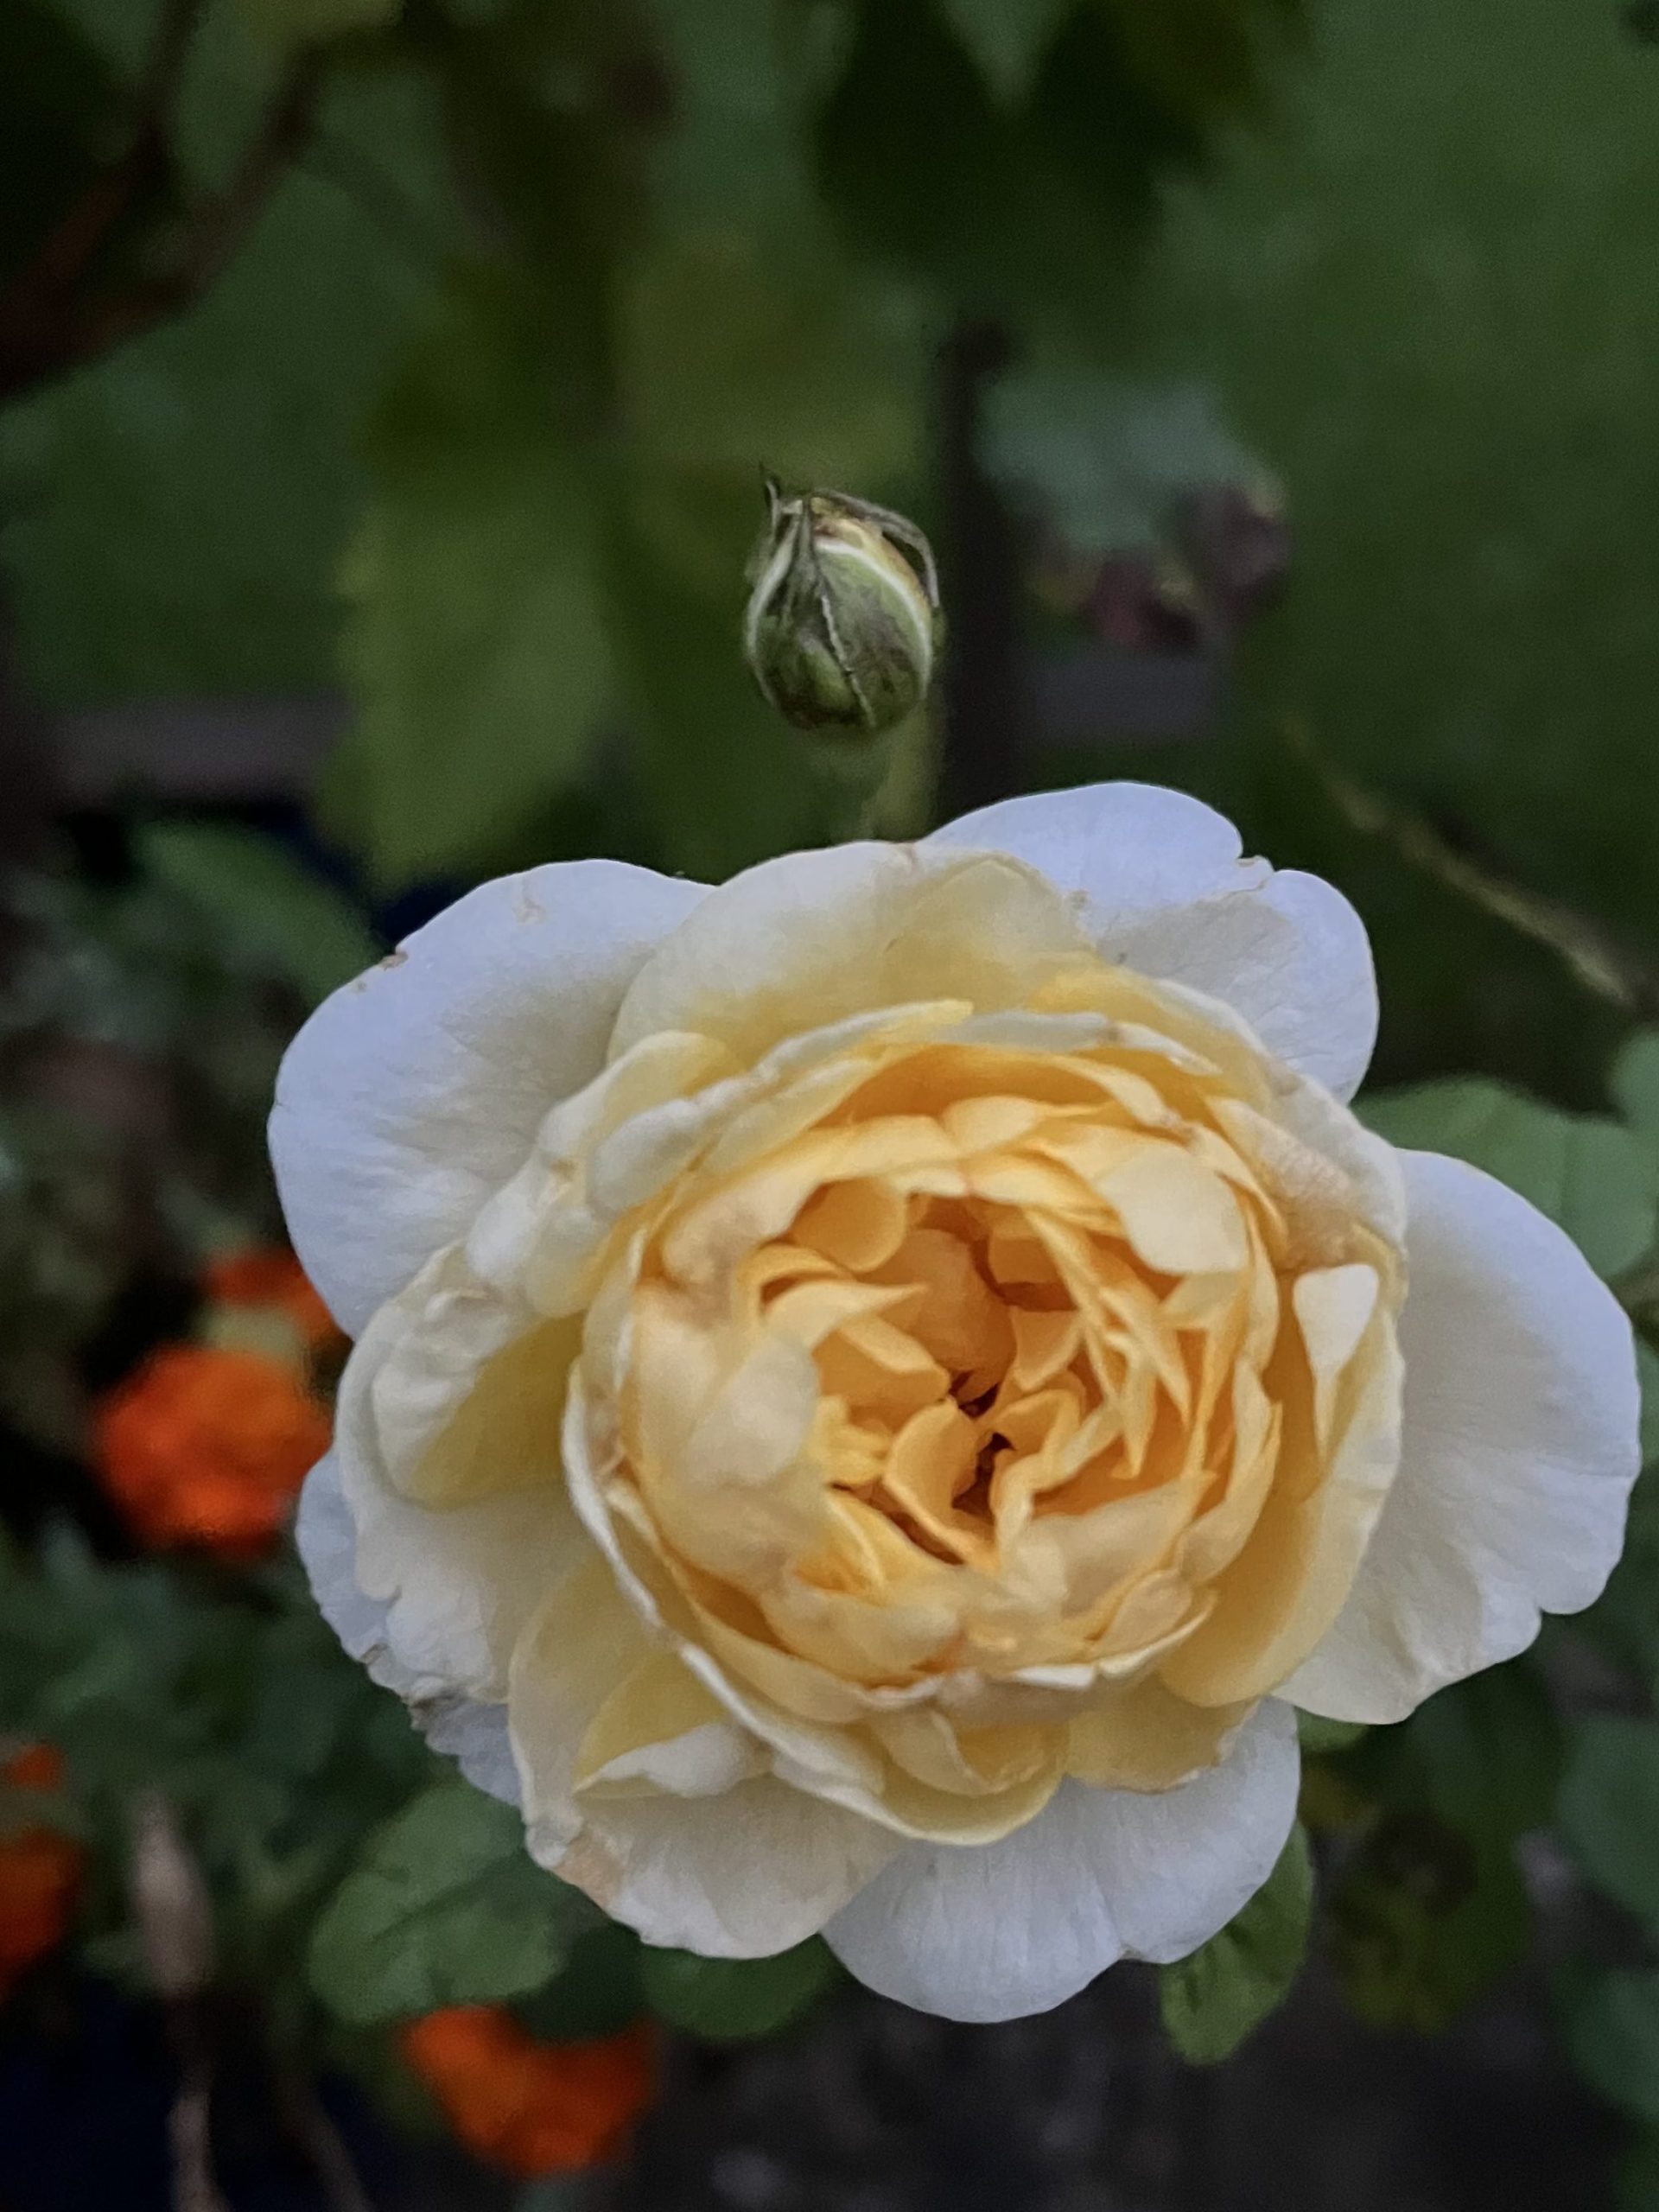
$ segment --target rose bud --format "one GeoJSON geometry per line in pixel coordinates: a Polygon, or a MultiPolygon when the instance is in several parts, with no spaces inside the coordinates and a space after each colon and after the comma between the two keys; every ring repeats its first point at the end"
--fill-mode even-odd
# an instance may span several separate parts
{"type": "Polygon", "coordinates": [[[940,603],[933,556],[924,534],[900,515],[840,494],[817,492],[787,499],[767,480],[768,523],[750,567],[753,587],[743,626],[746,657],[761,694],[793,728],[824,736],[878,736],[900,723],[921,704],[929,688],[941,633],[940,603]]]}

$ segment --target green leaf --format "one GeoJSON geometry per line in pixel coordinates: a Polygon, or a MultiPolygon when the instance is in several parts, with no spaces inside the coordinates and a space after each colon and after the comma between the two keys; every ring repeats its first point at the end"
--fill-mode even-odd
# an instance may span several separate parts
{"type": "Polygon", "coordinates": [[[1659,1405],[1659,1395],[1651,1380],[1656,1363],[1638,1340],[1637,1355],[1643,1394],[1643,1442],[1646,1464],[1632,1491],[1624,1550],[1605,1591],[1594,1607],[1573,1624],[1571,1632],[1586,1635],[1610,1653],[1617,1662],[1653,1680],[1659,1667],[1659,1464],[1656,1464],[1652,1423],[1659,1405]]]}
{"type": "Polygon", "coordinates": [[[289,47],[318,43],[351,34],[379,29],[394,23],[402,11],[402,0],[242,0],[243,9],[257,33],[289,47]]]}
{"type": "Polygon", "coordinates": [[[1597,1980],[1568,2004],[1566,2022],[1568,2048],[1575,2067],[1595,2088],[1614,2104],[1652,2125],[1659,2126],[1659,1969],[1618,1969],[1597,1980]]]}
{"type": "Polygon", "coordinates": [[[623,289],[619,321],[619,379],[634,444],[637,513],[657,548],[691,584],[723,599],[736,626],[745,562],[764,519],[759,479],[763,467],[791,486],[823,486],[872,494],[915,465],[919,444],[925,359],[920,334],[810,232],[791,240],[758,240],[724,228],[677,231],[636,262],[623,289]]]}
{"type": "Polygon", "coordinates": [[[819,118],[819,172],[839,218],[871,257],[902,264],[953,308],[1016,312],[1024,324],[1086,335],[1117,354],[1128,324],[1124,283],[1160,203],[1160,185],[1199,162],[1221,124],[1260,103],[1262,50],[1289,11],[1281,0],[1185,0],[1181,7],[1051,5],[1039,0],[957,0],[950,8],[861,0],[842,74],[819,118]]]}
{"type": "Polygon", "coordinates": [[[715,881],[780,850],[823,841],[825,798],[810,772],[801,741],[764,703],[745,668],[738,644],[739,607],[735,593],[695,590],[638,531],[619,527],[615,546],[613,595],[619,662],[634,756],[664,865],[715,881]]]}
{"type": "Polygon", "coordinates": [[[1331,1757],[1351,1747],[1367,1733],[1364,1724],[1338,1721],[1299,1711],[1296,1716],[1299,1743],[1305,1758],[1331,1757]]]}
{"type": "Polygon", "coordinates": [[[772,2034],[798,2018],[830,1987],[840,1974],[832,1955],[819,1939],[815,1938],[773,1957],[746,1961],[706,1959],[685,1951],[645,1947],[641,1955],[644,1991],[651,2009],[670,2025],[710,2042],[740,2041],[772,2034]]]}
{"type": "Polygon", "coordinates": [[[360,712],[345,772],[361,813],[359,831],[373,869],[388,884],[467,868],[527,812],[548,803],[578,776],[612,695],[606,611],[594,575],[595,516],[588,467],[563,427],[545,364],[551,350],[541,302],[506,271],[469,268],[453,277],[435,325],[416,346],[380,410],[371,446],[378,487],[346,561],[344,581],[352,611],[346,652],[360,712]]]}
{"type": "Polygon", "coordinates": [[[313,1003],[377,962],[383,950],[352,903],[272,841],[250,831],[222,825],[157,822],[141,825],[136,836],[137,855],[145,869],[185,897],[213,920],[226,945],[243,949],[287,980],[313,1003]]]}
{"type": "MultiPolygon", "coordinates": [[[[325,94],[321,141],[341,149],[337,177],[320,148],[291,169],[228,269],[193,309],[0,415],[0,536],[31,689],[53,709],[79,709],[158,700],[261,699],[315,695],[336,685],[340,611],[334,582],[342,543],[369,488],[359,449],[363,424],[420,305],[430,296],[454,215],[427,87],[405,72],[334,78],[325,94]]],[[[181,136],[201,147],[200,189],[218,189],[270,87],[270,57],[257,55],[234,8],[206,9],[186,93],[181,136]]],[[[156,10],[97,1],[79,12],[137,48],[130,67],[138,69],[156,10]]],[[[0,205],[9,196],[8,156],[24,143],[4,110],[13,0],[0,13],[0,205]]],[[[129,103],[114,102],[118,143],[129,103]]]]}
{"type": "MultiPolygon", "coordinates": [[[[855,10],[854,35],[842,75],[819,119],[818,165],[827,195],[847,233],[871,260],[896,264],[946,298],[999,306],[1102,296],[1116,271],[1119,242],[1112,226],[1054,176],[1039,133],[1021,134],[1019,118],[995,100],[979,68],[936,9],[868,0],[855,10]]],[[[1098,130],[1109,136],[1109,121],[1098,118],[1098,130]]]]}
{"type": "Polygon", "coordinates": [[[1630,1130],[1609,1117],[1568,1113],[1485,1078],[1455,1078],[1382,1095],[1363,1102],[1359,1111],[1368,1125],[1395,1146],[1448,1153],[1483,1168],[1521,1193],[1569,1233],[1598,1273],[1613,1277],[1637,1263],[1653,1243],[1656,1223],[1656,1166],[1630,1130]]]}
{"type": "Polygon", "coordinates": [[[358,1865],[340,1885],[315,1928],[308,1956],[314,1992],[338,2020],[359,2026],[394,2020],[452,2005],[505,2000],[539,1987],[559,1972],[575,1934],[592,1923],[594,1910],[580,1895],[536,1866],[526,1855],[518,1814],[465,1783],[453,1781],[429,1789],[371,1837],[358,1865]]]}
{"type": "Polygon", "coordinates": [[[1161,1970],[1159,1979],[1160,2008],[1165,2029],[1180,2056],[1195,2063],[1210,2064],[1225,2058],[1278,2007],[1287,1993],[1300,1967],[1307,1946],[1314,1896],[1313,1871],[1306,1834],[1296,1826],[1270,1878],[1236,1917],[1192,1956],[1161,1970]]]}
{"type": "Polygon", "coordinates": [[[1567,1841],[1589,1878],[1609,1897],[1643,1919],[1650,1929],[1659,1932],[1659,1726],[1648,1720],[1618,1715],[1595,1715],[1579,1723],[1572,1761],[1560,1798],[1560,1823],[1567,1841]]]}
{"type": "MultiPolygon", "coordinates": [[[[1654,154],[1651,55],[1604,13],[1599,31],[1560,0],[1309,1],[1305,42],[1286,60],[1284,108],[1267,130],[1240,132],[1200,188],[1173,192],[1134,309],[1144,368],[1202,378],[1283,480],[1297,548],[1293,588],[1248,639],[1224,739],[1185,751],[1181,780],[1243,822],[1247,850],[1296,848],[1302,864],[1336,875],[1374,929],[1392,1065],[1412,1071],[1488,1065],[1580,1103],[1623,1022],[1540,948],[1404,868],[1386,840],[1350,836],[1311,781],[1274,762],[1285,716],[1298,714],[1345,772],[1417,806],[1471,850],[1643,945],[1659,908],[1659,750],[1652,742],[1659,629],[1643,616],[1659,560],[1659,449],[1646,435],[1659,410],[1659,194],[1638,188],[1654,154]],[[1606,393],[1593,457],[1560,393],[1593,381],[1606,393]],[[1513,255],[1526,275],[1513,291],[1491,281],[1513,255]],[[1580,562],[1590,546],[1606,588],[1586,589],[1580,562]],[[1516,149],[1525,149],[1525,208],[1517,199],[1516,149]]],[[[1155,29],[1188,9],[1114,7],[1155,29]]],[[[1100,772],[1135,773],[1127,752],[1100,772]]]]}
{"type": "Polygon", "coordinates": [[[1611,1091],[1622,1114],[1653,1154],[1659,1154],[1659,1028],[1639,1029],[1624,1042],[1615,1060],[1609,1077],[1611,1091]]]}
{"type": "Polygon", "coordinates": [[[1566,1755],[1560,1720],[1539,1674],[1524,1657],[1451,1686],[1431,1698],[1391,1735],[1402,1760],[1407,1802],[1423,1802],[1465,1834],[1506,1849],[1519,1835],[1548,1823],[1554,1807],[1566,1755]]]}
{"type": "Polygon", "coordinates": [[[657,29],[676,87],[673,118],[658,149],[655,179],[659,204],[683,217],[717,216],[730,223],[779,232],[781,225],[814,219],[806,135],[807,111],[824,33],[833,41],[845,25],[819,12],[814,24],[804,11],[781,11],[774,0],[675,0],[659,11],[657,29]]]}
{"type": "Polygon", "coordinates": [[[1373,2025],[1438,2033],[1478,1997],[1495,1976],[1524,1955],[1531,1931],[1529,1900],[1507,1846],[1465,1834],[1429,1814],[1397,1813],[1380,1821],[1344,1867],[1329,1902],[1330,1955],[1344,1996],[1358,2017],[1373,2025]]]}
{"type": "Polygon", "coordinates": [[[998,99],[1009,103],[1021,99],[1029,90],[1047,48],[1064,17],[1074,9],[1077,0],[941,0],[944,13],[998,99]]]}
{"type": "Polygon", "coordinates": [[[561,1972],[543,1989],[516,2003],[513,2009],[524,2025],[540,2039],[559,2041],[600,2037],[619,2032],[636,2019],[645,2008],[641,1968],[642,1948],[636,1934],[619,1923],[608,1922],[578,1936],[561,1972]]]}

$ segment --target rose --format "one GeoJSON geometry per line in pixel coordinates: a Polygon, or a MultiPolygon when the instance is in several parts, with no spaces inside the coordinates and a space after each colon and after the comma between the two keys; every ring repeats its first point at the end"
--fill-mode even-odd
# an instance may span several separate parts
{"type": "Polygon", "coordinates": [[[1632,1339],[1618,1306],[1563,1236],[1507,1189],[1456,1161],[1392,1151],[1346,1109],[1373,1044],[1376,1001],[1363,926],[1328,885],[1244,859],[1228,824],[1176,793],[1122,785],[997,805],[915,847],[853,846],[771,861],[713,891],[608,862],[554,865],[474,891],[313,1016],[279,1078],[272,1147],[296,1247],[355,1345],[340,1388],[335,1451],[307,1484],[300,1538],[321,1603],[344,1639],[481,1784],[522,1802],[531,1852],[652,1941],[728,1956],[772,1953],[819,1929],[861,1979],[929,2010],[984,2019],[1051,2005],[1122,1955],[1174,1959],[1224,1925],[1271,1871],[1294,1816],[1295,1707],[1345,1720],[1395,1720],[1436,1688],[1522,1650],[1548,1611],[1588,1604],[1616,1559],[1637,1447],[1632,1339]]]}

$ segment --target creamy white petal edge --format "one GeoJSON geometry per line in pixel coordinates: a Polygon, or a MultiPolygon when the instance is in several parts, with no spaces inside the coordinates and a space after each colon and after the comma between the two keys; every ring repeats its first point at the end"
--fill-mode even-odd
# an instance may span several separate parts
{"type": "Polygon", "coordinates": [[[993,2022],[1052,2009],[1123,1956],[1164,1962],[1186,1955],[1230,1921],[1267,1879],[1287,1839],[1295,1815],[1300,1766],[1293,1713],[1272,1700],[1259,1708],[1222,1765],[1172,1792],[1146,1795],[1065,1783],[1041,1815],[1001,1842],[980,1847],[911,1845],[846,1906],[824,1930],[830,1946],[855,1977],[885,1996],[963,2022],[993,2022]]]}
{"type": "Polygon", "coordinates": [[[616,1010],[645,956],[704,896],[703,887],[613,861],[560,862],[484,884],[416,931],[386,960],[335,992],[302,1027],[282,1064],[270,1126],[270,1153],[289,1233],[302,1264],[342,1327],[353,1337],[440,1247],[465,1235],[483,1201],[520,1166],[549,1108],[588,1082],[601,1068],[616,1010]]]}
{"type": "Polygon", "coordinates": [[[1399,1332],[1406,1377],[1401,1468],[1347,1603],[1324,1641],[1284,1686],[1283,1695],[1316,1714],[1373,1724],[1400,1720],[1437,1688],[1520,1654],[1536,1637],[1541,1612],[1577,1612],[1598,1598],[1622,1549],[1629,1493],[1639,1466],[1639,1397],[1631,1325],[1567,1235],[1503,1185],[1466,1164],[1433,1154],[1402,1152],[1409,1208],[1406,1245],[1410,1281],[1399,1332]]]}
{"type": "Polygon", "coordinates": [[[1240,836],[1221,814],[1187,795],[1161,787],[1122,782],[1016,798],[965,816],[938,830],[928,842],[999,850],[1025,861],[1080,900],[1091,938],[1106,957],[1154,978],[1178,982],[1225,1002],[1244,1017],[1270,1051],[1346,1101],[1359,1086],[1375,1044],[1379,1011],[1374,970],[1364,925],[1346,898],[1320,878],[1243,856],[1240,836]]]}
{"type": "Polygon", "coordinates": [[[404,1697],[413,1719],[435,1751],[454,1758],[467,1780],[493,1796],[516,1805],[520,1796],[504,1703],[482,1703],[454,1692],[422,1695],[420,1678],[395,1657],[389,1644],[389,1603],[366,1595],[358,1584],[355,1565],[356,1535],[335,1457],[331,1452],[312,1471],[303,1486],[296,1526],[296,1543],[321,1611],[348,1654],[365,1666],[373,1681],[404,1697]]]}

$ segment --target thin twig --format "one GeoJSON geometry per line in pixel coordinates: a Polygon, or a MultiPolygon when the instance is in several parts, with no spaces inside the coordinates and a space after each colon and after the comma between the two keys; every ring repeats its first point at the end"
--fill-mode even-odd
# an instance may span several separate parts
{"type": "Polygon", "coordinates": [[[1659,1019],[1659,964],[1637,952],[1599,920],[1462,854],[1433,826],[1338,771],[1318,751],[1306,726],[1292,720],[1283,726],[1283,736],[1343,816],[1363,834],[1381,839],[1416,870],[1553,953],[1586,990],[1630,1015],[1659,1019]]]}
{"type": "Polygon", "coordinates": [[[0,299],[0,401],[16,398],[73,368],[83,366],[182,311],[207,292],[245,240],[310,137],[323,64],[315,49],[298,54],[278,86],[227,186],[197,207],[176,243],[169,266],[106,297],[77,298],[99,248],[142,195],[172,165],[165,138],[151,136],[143,124],[128,153],[98,176],[34,262],[0,299]]]}
{"type": "Polygon", "coordinates": [[[168,167],[168,142],[195,35],[205,10],[207,0],[162,0],[150,53],[141,79],[131,135],[124,151],[95,176],[48,238],[17,289],[46,299],[66,297],[84,277],[105,242],[142,197],[162,179],[168,167]]]}
{"type": "Polygon", "coordinates": [[[231,2212],[215,2177],[211,2137],[213,2058],[204,2006],[213,1964],[213,1914],[207,1887],[172,1806],[160,1791],[146,1790],[131,1805],[128,1882],[140,1943],[152,1983],[165,2008],[169,2037],[178,2059],[181,2081],[168,2118],[174,2212],[231,2212]]]}
{"type": "Polygon", "coordinates": [[[279,88],[229,184],[220,194],[200,207],[185,231],[170,269],[82,315],[73,344],[72,359],[76,365],[94,359],[194,302],[219,276],[252,228],[308,136],[321,68],[315,55],[307,53],[296,60],[279,88]]]}
{"type": "Polygon", "coordinates": [[[211,2147],[211,2082],[207,2063],[200,2058],[187,2063],[183,2078],[168,2117],[173,2212],[232,2212],[215,2177],[211,2147]]]}
{"type": "Polygon", "coordinates": [[[330,2212],[374,2212],[374,2207],[357,2172],[345,2141],[309,2078],[302,2069],[286,2058],[276,2059],[274,2072],[280,2103],[291,2133],[306,2154],[321,2184],[330,2212]]]}
{"type": "Polygon", "coordinates": [[[196,33],[206,13],[209,0],[162,0],[149,59],[140,86],[140,109],[146,124],[161,133],[170,126],[176,110],[196,33]]]}

